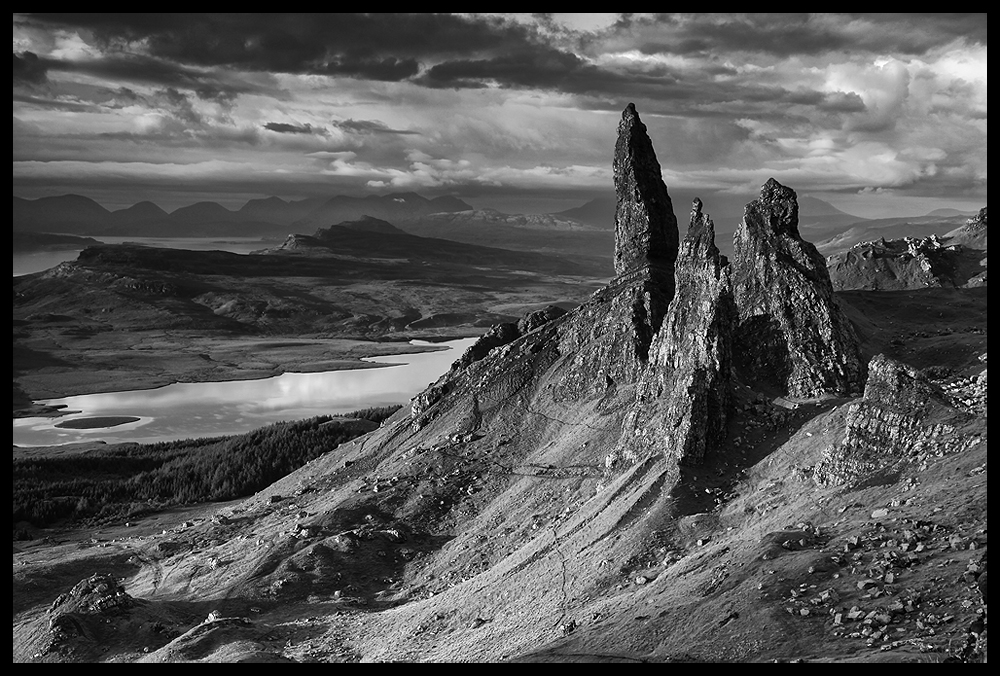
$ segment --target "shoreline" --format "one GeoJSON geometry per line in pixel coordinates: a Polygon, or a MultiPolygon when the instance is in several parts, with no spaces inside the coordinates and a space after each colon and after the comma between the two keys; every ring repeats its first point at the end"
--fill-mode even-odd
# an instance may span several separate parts
{"type": "Polygon", "coordinates": [[[388,368],[394,365],[365,361],[369,358],[438,351],[444,349],[441,343],[480,335],[442,335],[438,333],[433,336],[411,336],[389,341],[373,341],[339,338],[328,339],[287,337],[217,339],[197,337],[170,346],[169,350],[149,350],[152,354],[140,364],[115,363],[115,355],[104,354],[100,360],[89,360],[86,352],[76,368],[55,370],[50,367],[15,374],[12,419],[35,417],[57,418],[73,413],[66,405],[49,406],[41,402],[76,396],[138,390],[153,390],[176,383],[201,383],[267,379],[289,373],[310,373],[388,368]],[[413,345],[412,340],[428,341],[429,345],[413,345]]]}

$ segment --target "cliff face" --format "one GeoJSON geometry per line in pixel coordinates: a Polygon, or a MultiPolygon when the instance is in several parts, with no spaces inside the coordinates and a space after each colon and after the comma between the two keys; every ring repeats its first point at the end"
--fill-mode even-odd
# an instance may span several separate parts
{"type": "Polygon", "coordinates": [[[648,452],[660,452],[675,461],[696,464],[724,439],[731,403],[732,385],[731,381],[732,335],[735,323],[735,308],[732,296],[728,262],[719,252],[714,242],[714,222],[702,209],[702,201],[696,200],[692,207],[688,232],[680,247],[675,267],[675,295],[651,350],[648,369],[638,385],[635,406],[626,419],[618,453],[624,458],[633,461],[648,452]]]}
{"type": "Polygon", "coordinates": [[[515,393],[527,397],[544,389],[543,398],[558,406],[594,399],[602,400],[606,409],[620,408],[630,397],[618,401],[623,390],[629,391],[641,378],[648,362],[651,344],[662,323],[673,294],[673,263],[677,255],[676,222],[652,145],[633,105],[624,110],[615,149],[615,185],[618,196],[616,260],[622,261],[617,278],[564,318],[555,313],[524,317],[518,325],[498,325],[489,330],[448,373],[415,400],[413,407],[414,426],[423,427],[436,413],[430,409],[450,391],[465,397],[469,379],[475,379],[479,401],[505,402],[515,393]],[[529,330],[543,325],[547,328],[536,332],[529,330]]]}
{"type": "MultiPolygon", "coordinates": [[[[888,472],[899,471],[904,463],[916,460],[926,460],[928,454],[944,454],[963,450],[980,440],[962,433],[962,427],[973,418],[968,410],[961,410],[941,387],[930,381],[918,370],[883,355],[878,355],[871,361],[863,398],[849,405],[844,441],[827,450],[813,473],[818,484],[843,484],[872,478],[888,472]]],[[[985,393],[986,370],[975,380],[972,389],[980,382],[985,393]]],[[[964,404],[958,404],[963,408],[972,409],[964,404]]]]}
{"type": "Polygon", "coordinates": [[[857,337],[852,326],[837,304],[824,258],[812,244],[803,240],[798,233],[798,206],[795,192],[770,178],[763,187],[759,198],[746,206],[744,217],[735,234],[733,270],[734,296],[739,315],[737,361],[746,380],[764,382],[793,397],[813,397],[828,393],[845,395],[859,387],[863,377],[857,337]]]}

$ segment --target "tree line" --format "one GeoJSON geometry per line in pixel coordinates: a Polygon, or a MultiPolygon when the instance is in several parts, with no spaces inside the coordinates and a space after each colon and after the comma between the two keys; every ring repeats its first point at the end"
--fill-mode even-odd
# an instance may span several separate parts
{"type": "MultiPolygon", "coordinates": [[[[28,536],[16,524],[27,521],[38,528],[63,520],[69,521],[122,519],[174,506],[235,499],[252,495],[314,459],[361,434],[356,425],[346,424],[332,416],[321,416],[298,421],[278,423],[237,436],[174,441],[151,444],[124,444],[71,456],[13,460],[13,520],[15,538],[28,536]]],[[[378,424],[394,413],[400,406],[365,408],[342,417],[367,419],[378,424]]]]}

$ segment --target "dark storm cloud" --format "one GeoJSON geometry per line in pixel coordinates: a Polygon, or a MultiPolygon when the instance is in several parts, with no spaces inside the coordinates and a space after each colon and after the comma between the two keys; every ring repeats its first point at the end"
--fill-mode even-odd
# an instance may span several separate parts
{"type": "MultiPolygon", "coordinates": [[[[986,22],[984,14],[916,15],[884,14],[837,15],[819,14],[776,14],[722,15],[703,15],[631,17],[612,26],[605,35],[627,34],[641,37],[638,49],[645,54],[666,53],[689,55],[703,55],[748,52],[764,53],[776,56],[815,55],[845,50],[880,53],[893,52],[918,55],[947,44],[958,38],[986,45],[986,22]]],[[[594,36],[588,36],[586,44],[593,44],[594,36]]]]}
{"type": "Polygon", "coordinates": [[[382,81],[399,81],[412,77],[419,72],[420,66],[416,59],[391,57],[377,58],[361,58],[349,56],[345,56],[328,61],[316,71],[324,74],[339,75],[382,81]]]}
{"type": "Polygon", "coordinates": [[[284,123],[268,122],[262,126],[268,130],[279,133],[304,134],[311,134],[318,133],[318,131],[308,124],[300,125],[296,125],[284,123]]]}
{"type": "Polygon", "coordinates": [[[45,62],[32,52],[23,52],[20,56],[14,52],[13,57],[13,81],[15,85],[20,83],[35,84],[40,84],[45,82],[47,78],[46,74],[47,68],[45,62]]]}
{"type": "Polygon", "coordinates": [[[504,19],[428,14],[381,14],[371,15],[349,14],[196,14],[50,14],[31,16],[34,21],[89,30],[100,43],[110,48],[142,43],[151,56],[199,66],[226,66],[271,72],[332,74],[394,81],[415,75],[419,66],[418,60],[441,55],[503,51],[532,42],[534,30],[504,19]]]}
{"type": "Polygon", "coordinates": [[[420,133],[416,131],[394,129],[377,120],[357,120],[349,118],[345,120],[335,120],[331,122],[333,126],[349,133],[366,134],[385,134],[408,135],[416,135],[420,133]]]}
{"type": "Polygon", "coordinates": [[[215,100],[221,102],[230,101],[240,94],[258,91],[255,87],[243,83],[221,82],[215,75],[161,59],[136,54],[114,54],[103,57],[79,61],[61,59],[43,59],[46,68],[51,71],[77,72],[108,80],[186,88],[194,91],[200,98],[215,100]]]}
{"type": "Polygon", "coordinates": [[[577,55],[552,48],[539,47],[486,59],[448,61],[434,66],[427,71],[424,83],[433,87],[459,87],[478,86],[487,81],[494,81],[503,86],[558,88],[580,78],[585,73],[596,74],[597,69],[587,64],[577,55]]]}

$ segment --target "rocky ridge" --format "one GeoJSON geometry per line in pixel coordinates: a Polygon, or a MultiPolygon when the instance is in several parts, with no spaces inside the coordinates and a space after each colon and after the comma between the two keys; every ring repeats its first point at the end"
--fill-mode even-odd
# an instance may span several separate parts
{"type": "MultiPolygon", "coordinates": [[[[885,239],[857,244],[847,251],[830,257],[827,264],[835,290],[900,290],[933,287],[973,287],[986,285],[985,251],[970,248],[956,240],[977,240],[977,236],[969,231],[966,239],[960,236],[940,238],[936,235],[920,238],[885,239]]],[[[978,241],[985,249],[985,233],[978,241]]]]}
{"type": "MultiPolygon", "coordinates": [[[[844,440],[827,451],[815,470],[815,480],[821,484],[841,484],[865,480],[896,471],[906,462],[926,462],[928,454],[946,454],[962,451],[981,440],[963,429],[973,418],[962,398],[951,396],[917,369],[882,355],[876,355],[868,365],[869,374],[862,399],[849,405],[844,440]],[[960,408],[955,405],[956,397],[960,402],[960,408]]],[[[981,378],[984,383],[986,377],[984,369],[981,378]]]]}

